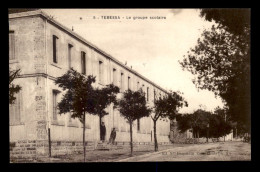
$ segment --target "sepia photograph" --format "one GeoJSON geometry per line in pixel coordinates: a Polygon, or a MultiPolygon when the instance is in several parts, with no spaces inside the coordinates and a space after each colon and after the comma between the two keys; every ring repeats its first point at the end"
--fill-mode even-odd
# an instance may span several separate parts
{"type": "Polygon", "coordinates": [[[251,161],[251,46],[251,8],[245,8],[149,8],[58,8],[8,8],[9,48],[9,147],[10,163],[81,163],[104,162],[157,162],[232,161],[251,161]]]}

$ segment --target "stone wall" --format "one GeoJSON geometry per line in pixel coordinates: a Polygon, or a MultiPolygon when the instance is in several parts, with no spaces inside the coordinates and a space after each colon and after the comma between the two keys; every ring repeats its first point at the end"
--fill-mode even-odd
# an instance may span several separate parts
{"type": "MultiPolygon", "coordinates": [[[[49,156],[49,146],[48,141],[27,140],[20,140],[22,141],[10,142],[10,156],[11,160],[14,159],[37,159],[37,157],[48,156],[49,156]]],[[[81,142],[77,141],[52,141],[51,146],[51,155],[53,156],[70,154],[77,153],[82,153],[83,151],[82,140],[81,142]]],[[[87,151],[94,150],[95,148],[95,143],[93,142],[86,141],[86,149],[87,151]]]]}
{"type": "MultiPolygon", "coordinates": [[[[19,160],[24,159],[36,159],[39,157],[45,157],[49,156],[49,150],[48,141],[26,140],[20,140],[22,141],[10,142],[10,157],[11,161],[19,160]]],[[[51,156],[53,157],[61,155],[83,153],[83,150],[82,141],[52,141],[51,146],[51,156]]],[[[149,145],[154,145],[154,143],[152,142],[133,142],[134,149],[136,150],[141,149],[145,149],[145,148],[149,149],[149,145]]],[[[115,142],[115,145],[113,145],[112,149],[130,149],[130,142],[115,142]]],[[[86,141],[86,151],[91,151],[96,150],[98,142],[86,141]]],[[[168,145],[171,143],[167,142],[161,142],[157,144],[160,145],[168,145]]]]}
{"type": "Polygon", "coordinates": [[[19,140],[21,141],[14,142],[10,142],[10,158],[36,158],[36,146],[37,148],[36,141],[34,140],[19,140]]]}

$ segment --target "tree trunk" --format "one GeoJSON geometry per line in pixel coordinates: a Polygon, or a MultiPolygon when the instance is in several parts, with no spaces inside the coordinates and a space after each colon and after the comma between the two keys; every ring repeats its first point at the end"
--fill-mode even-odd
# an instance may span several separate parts
{"type": "Polygon", "coordinates": [[[199,129],[198,132],[198,136],[197,143],[199,143],[199,129]]]}
{"type": "Polygon", "coordinates": [[[130,122],[130,142],[131,152],[131,156],[133,156],[133,144],[132,131],[132,122],[130,122]]]}
{"type": "Polygon", "coordinates": [[[99,122],[100,134],[100,141],[101,139],[101,121],[102,119],[100,115],[99,116],[99,122]]]}
{"type": "Polygon", "coordinates": [[[208,144],[209,134],[209,128],[207,128],[207,142],[208,144]]]}
{"type": "Polygon", "coordinates": [[[155,151],[158,151],[158,145],[157,140],[156,127],[156,120],[153,120],[154,124],[154,141],[155,151]]]}
{"type": "Polygon", "coordinates": [[[84,159],[84,163],[86,160],[86,154],[85,141],[85,111],[83,114],[83,149],[84,159]]]}
{"type": "Polygon", "coordinates": [[[51,137],[50,128],[48,128],[48,134],[49,148],[49,157],[51,157],[51,137]]]}

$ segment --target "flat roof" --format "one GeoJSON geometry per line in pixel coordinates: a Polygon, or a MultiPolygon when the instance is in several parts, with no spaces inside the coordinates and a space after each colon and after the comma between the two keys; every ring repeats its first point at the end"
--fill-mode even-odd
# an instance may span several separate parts
{"type": "Polygon", "coordinates": [[[125,65],[109,54],[99,48],[95,45],[91,43],[84,38],[74,32],[68,28],[52,18],[46,13],[41,10],[37,10],[33,11],[30,11],[26,12],[16,13],[9,14],[9,19],[16,18],[33,16],[37,16],[38,15],[45,18],[50,23],[54,25],[62,30],[66,32],[73,37],[77,39],[88,46],[92,48],[99,53],[110,59],[119,65],[137,76],[141,78],[155,87],[168,94],[168,92],[164,89],[148,79],[140,74],[134,70],[125,65]]]}

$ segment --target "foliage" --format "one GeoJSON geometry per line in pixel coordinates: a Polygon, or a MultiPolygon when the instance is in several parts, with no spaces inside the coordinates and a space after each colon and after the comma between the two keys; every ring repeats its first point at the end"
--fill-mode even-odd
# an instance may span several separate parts
{"type": "MultiPolygon", "coordinates": [[[[233,121],[237,121],[248,125],[249,127],[250,119],[250,55],[249,40],[243,36],[238,36],[229,32],[222,26],[214,26],[214,24],[210,30],[204,30],[201,38],[199,38],[197,44],[188,54],[180,63],[183,68],[191,72],[194,76],[193,83],[200,89],[207,89],[218,95],[224,100],[225,104],[228,108],[228,115],[230,115],[233,121]]],[[[247,30],[247,36],[250,34],[247,30]]]]}
{"type": "Polygon", "coordinates": [[[250,27],[250,9],[206,9],[206,8],[201,10],[201,17],[205,17],[206,20],[210,21],[214,20],[217,23],[223,25],[221,26],[225,26],[228,31],[235,34],[236,35],[240,35],[244,34],[244,29],[250,27]]]}
{"type": "Polygon", "coordinates": [[[231,41],[235,42],[234,47],[238,47],[242,52],[236,51],[238,52],[235,56],[237,60],[232,64],[232,68],[236,68],[239,70],[232,71],[233,77],[229,81],[230,85],[228,89],[228,93],[224,96],[220,96],[226,101],[228,108],[229,106],[228,115],[232,115],[232,120],[237,122],[238,126],[238,130],[242,133],[243,132],[250,132],[250,85],[250,26],[250,9],[201,9],[201,17],[205,17],[206,20],[210,21],[214,20],[219,26],[224,29],[236,38],[231,41]],[[234,94],[237,97],[233,98],[234,94]]]}
{"type": "Polygon", "coordinates": [[[197,136],[197,137],[201,137],[206,136],[207,125],[209,124],[209,121],[211,113],[210,112],[199,109],[200,110],[195,111],[191,116],[190,124],[191,124],[193,131],[197,136]]]}
{"type": "Polygon", "coordinates": [[[185,101],[180,92],[175,92],[169,91],[171,92],[162,98],[160,96],[159,98],[154,100],[154,116],[151,118],[156,121],[160,118],[168,118],[172,120],[173,119],[176,117],[178,110],[184,106],[186,106],[187,108],[188,104],[187,101],[185,101]]]}
{"type": "Polygon", "coordinates": [[[67,73],[60,77],[59,76],[55,82],[55,84],[56,84],[64,90],[62,91],[66,90],[66,92],[62,99],[58,104],[59,113],[61,114],[65,113],[70,112],[72,113],[71,117],[74,118],[79,118],[82,123],[83,121],[83,112],[86,112],[91,114],[95,114],[96,111],[95,106],[95,94],[94,89],[91,84],[95,82],[95,77],[91,76],[86,77],[82,74],[78,72],[73,69],[72,69],[67,72],[67,73]]]}
{"type": "Polygon", "coordinates": [[[232,128],[230,121],[227,120],[223,114],[224,110],[223,109],[221,110],[215,111],[213,115],[211,116],[209,124],[210,127],[209,128],[210,137],[214,137],[215,138],[224,136],[230,133],[232,128]]]}
{"type": "Polygon", "coordinates": [[[119,89],[118,87],[113,85],[114,84],[110,84],[105,87],[100,89],[96,89],[95,91],[95,95],[94,104],[96,108],[95,109],[96,112],[95,113],[99,115],[100,119],[101,118],[109,113],[105,111],[105,108],[113,102],[115,107],[117,105],[116,94],[119,93],[119,89]]]}
{"type": "Polygon", "coordinates": [[[225,109],[221,109],[219,108],[217,109],[216,109],[214,113],[213,113],[199,109],[194,112],[195,113],[189,114],[183,114],[177,118],[178,124],[178,130],[180,130],[180,132],[184,132],[189,129],[193,129],[192,130],[194,137],[207,137],[207,131],[209,131],[209,137],[213,137],[215,138],[219,137],[224,136],[227,134],[229,134],[232,128],[230,121],[229,122],[225,116],[225,109]]]}
{"type": "Polygon", "coordinates": [[[76,117],[82,120],[82,109],[91,114],[97,114],[101,117],[108,114],[105,109],[109,104],[113,102],[116,104],[116,95],[119,91],[118,87],[111,84],[103,88],[98,88],[94,89],[91,84],[95,82],[95,77],[91,76],[86,77],[80,73],[72,69],[61,77],[60,77],[54,82],[60,87],[64,90],[67,89],[67,91],[64,97],[58,105],[58,109],[60,110],[60,113],[72,112],[72,117],[74,118],[76,117]]]}
{"type": "Polygon", "coordinates": [[[16,70],[13,70],[9,69],[9,104],[13,104],[16,98],[14,95],[20,91],[22,89],[21,86],[17,85],[16,86],[13,82],[15,78],[17,78],[18,75],[19,77],[20,69],[16,70]]]}
{"type": "Polygon", "coordinates": [[[177,118],[176,116],[178,130],[182,133],[192,128],[190,122],[191,118],[191,114],[186,113],[184,114],[178,114],[177,118]]]}
{"type": "Polygon", "coordinates": [[[119,100],[118,105],[119,112],[121,113],[121,117],[122,115],[129,123],[134,121],[135,120],[140,119],[140,118],[149,116],[152,110],[146,105],[145,93],[140,91],[136,91],[126,90],[123,94],[123,98],[119,100]]]}

